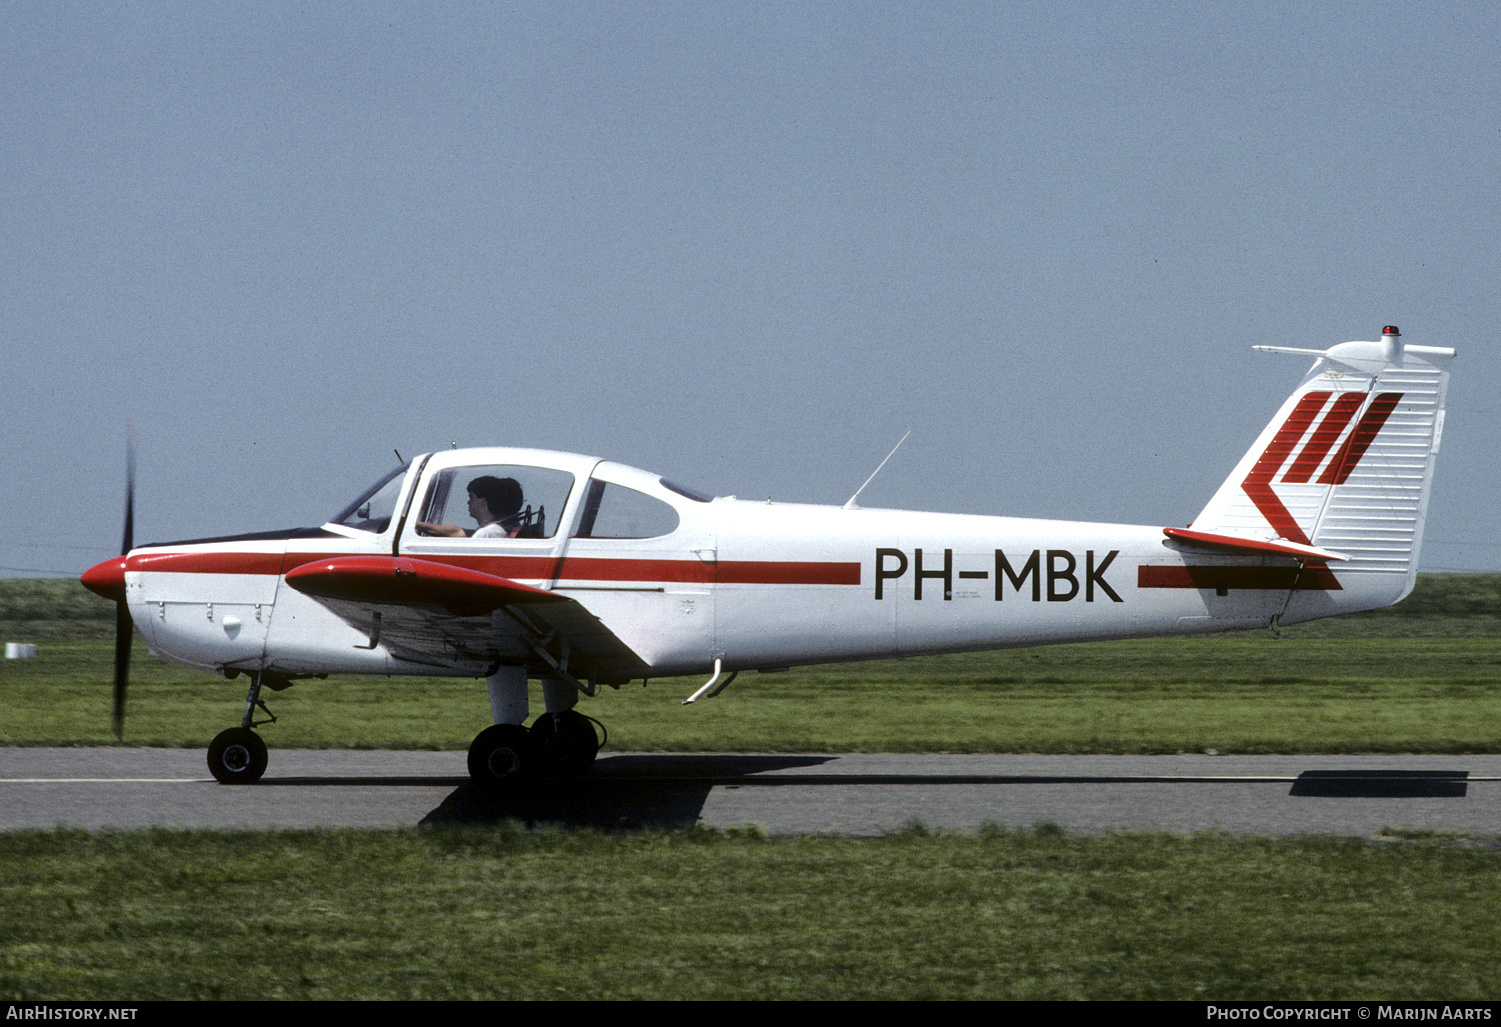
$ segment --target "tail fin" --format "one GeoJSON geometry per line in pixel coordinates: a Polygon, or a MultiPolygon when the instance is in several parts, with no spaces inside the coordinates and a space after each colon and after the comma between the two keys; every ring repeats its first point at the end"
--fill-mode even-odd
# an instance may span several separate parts
{"type": "Polygon", "coordinates": [[[1312,369],[1191,526],[1197,532],[1313,547],[1337,562],[1304,559],[1308,580],[1293,588],[1281,618],[1286,623],[1389,605],[1408,595],[1414,584],[1435,458],[1438,451],[1452,348],[1403,346],[1396,327],[1386,327],[1380,342],[1347,342],[1325,351],[1271,347],[1257,349],[1317,356],[1312,369]]]}

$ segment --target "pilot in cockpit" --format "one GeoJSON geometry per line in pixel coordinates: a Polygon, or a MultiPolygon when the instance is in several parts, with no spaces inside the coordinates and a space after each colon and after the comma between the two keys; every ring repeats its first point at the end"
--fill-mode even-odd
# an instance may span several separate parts
{"type": "Polygon", "coordinates": [[[444,537],[501,538],[514,537],[524,520],[520,514],[523,503],[523,489],[514,478],[498,478],[487,475],[473,479],[468,486],[468,514],[477,521],[477,527],[471,531],[458,526],[419,522],[417,528],[419,534],[444,537]]]}

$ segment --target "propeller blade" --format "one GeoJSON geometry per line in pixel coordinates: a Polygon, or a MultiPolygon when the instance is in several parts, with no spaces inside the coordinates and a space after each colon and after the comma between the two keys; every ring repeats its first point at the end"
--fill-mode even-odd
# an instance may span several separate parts
{"type": "Polygon", "coordinates": [[[123,533],[121,555],[127,555],[133,547],[133,500],[136,463],[136,446],[133,428],[128,428],[127,461],[127,474],[123,533]]]}
{"type": "MultiPolygon", "coordinates": [[[[115,652],[113,682],[113,726],[117,739],[123,740],[123,731],[130,658],[134,627],[123,593],[117,602],[115,652]]],[[[134,430],[128,427],[126,492],[121,556],[127,555],[133,546],[133,529],[134,483],[136,459],[134,430]]]]}
{"type": "Polygon", "coordinates": [[[133,639],[134,626],[126,602],[122,599],[117,604],[115,651],[113,687],[113,726],[117,739],[123,740],[123,731],[130,656],[133,639]]]}

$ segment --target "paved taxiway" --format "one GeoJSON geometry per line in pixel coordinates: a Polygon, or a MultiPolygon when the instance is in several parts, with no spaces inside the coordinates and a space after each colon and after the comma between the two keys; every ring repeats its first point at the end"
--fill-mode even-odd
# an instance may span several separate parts
{"type": "Polygon", "coordinates": [[[588,780],[543,783],[525,801],[490,798],[468,784],[463,752],[272,750],[268,774],[258,786],[221,787],[209,777],[200,751],[160,749],[0,748],[0,830],[69,825],[93,830],[146,827],[283,828],[485,824],[508,818],[605,828],[760,825],[772,833],[878,834],[918,821],[932,828],[968,830],[990,823],[1027,827],[1046,822],[1080,834],[1107,830],[1226,831],[1234,833],[1373,836],[1390,827],[1501,836],[1501,756],[1182,756],[602,754],[588,780]]]}

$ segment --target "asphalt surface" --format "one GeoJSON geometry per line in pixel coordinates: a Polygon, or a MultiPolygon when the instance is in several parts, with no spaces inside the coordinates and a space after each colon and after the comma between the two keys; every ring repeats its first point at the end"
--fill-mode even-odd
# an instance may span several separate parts
{"type": "Polygon", "coordinates": [[[195,750],[102,748],[0,748],[0,831],[67,825],[91,830],[151,827],[280,828],[482,825],[512,819],[614,830],[758,824],[773,834],[810,833],[865,835],[893,831],[918,821],[932,829],[972,830],[989,823],[1021,827],[1051,822],[1071,832],[1221,830],[1235,834],[1375,836],[1391,828],[1501,836],[1501,756],[1207,756],[602,754],[588,779],[540,783],[525,797],[495,798],[469,784],[462,752],[272,750],[268,773],[257,786],[220,786],[208,775],[203,753],[195,750]]]}

